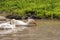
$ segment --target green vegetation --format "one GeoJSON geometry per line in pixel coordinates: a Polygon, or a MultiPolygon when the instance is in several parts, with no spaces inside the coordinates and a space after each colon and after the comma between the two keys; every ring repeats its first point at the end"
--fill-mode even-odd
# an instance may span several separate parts
{"type": "Polygon", "coordinates": [[[11,13],[15,14],[19,16],[21,16],[25,15],[26,11],[34,11],[35,12],[37,17],[40,18],[48,18],[52,19],[55,18],[59,18],[60,20],[60,0],[0,0],[0,12],[5,12],[11,14],[11,13]]]}

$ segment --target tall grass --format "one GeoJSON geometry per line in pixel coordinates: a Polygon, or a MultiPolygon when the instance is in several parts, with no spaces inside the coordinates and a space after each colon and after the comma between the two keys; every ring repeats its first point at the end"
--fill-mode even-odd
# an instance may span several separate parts
{"type": "Polygon", "coordinates": [[[40,18],[48,18],[52,19],[55,18],[59,18],[60,20],[60,0],[0,0],[0,12],[6,12],[10,14],[12,13],[17,15],[20,16],[24,16],[27,10],[28,11],[34,11],[35,12],[37,17],[40,18]]]}

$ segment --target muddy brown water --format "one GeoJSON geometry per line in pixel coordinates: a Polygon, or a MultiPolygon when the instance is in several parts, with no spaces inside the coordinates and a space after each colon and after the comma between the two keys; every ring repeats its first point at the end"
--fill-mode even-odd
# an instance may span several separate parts
{"type": "MultiPolygon", "coordinates": [[[[28,27],[24,26],[16,27],[18,28],[14,31],[10,33],[6,34],[0,34],[0,40],[60,40],[60,20],[37,20],[38,24],[38,26],[30,26],[28,27]],[[22,28],[26,27],[27,28],[23,29],[22,28]],[[20,30],[21,28],[23,30],[20,30]]],[[[6,30],[5,32],[7,33],[6,30]]],[[[3,33],[2,31],[1,33],[3,33]]]]}

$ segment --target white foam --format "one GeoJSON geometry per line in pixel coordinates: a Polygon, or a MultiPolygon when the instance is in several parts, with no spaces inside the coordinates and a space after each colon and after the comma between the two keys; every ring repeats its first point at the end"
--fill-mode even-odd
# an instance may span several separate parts
{"type": "Polygon", "coordinates": [[[28,27],[19,27],[15,29],[10,29],[5,31],[1,31],[0,34],[5,34],[16,33],[19,31],[22,31],[28,27]]]}

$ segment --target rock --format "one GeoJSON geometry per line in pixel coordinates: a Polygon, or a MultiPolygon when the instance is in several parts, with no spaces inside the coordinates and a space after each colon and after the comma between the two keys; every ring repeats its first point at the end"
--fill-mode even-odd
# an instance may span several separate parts
{"type": "Polygon", "coordinates": [[[11,19],[18,19],[18,20],[23,18],[17,15],[7,15],[6,18],[11,19]]]}
{"type": "Polygon", "coordinates": [[[6,19],[6,17],[2,16],[0,16],[0,21],[5,21],[6,19]]]}

